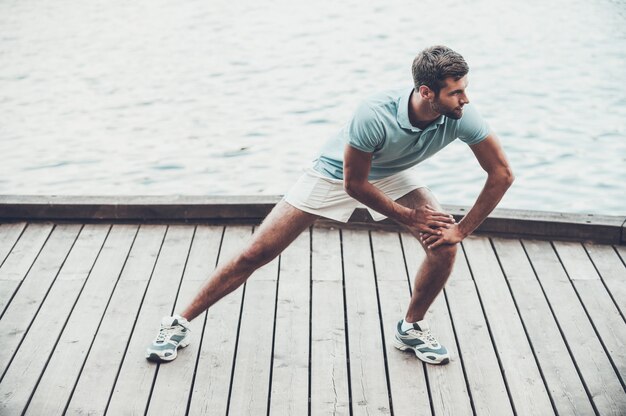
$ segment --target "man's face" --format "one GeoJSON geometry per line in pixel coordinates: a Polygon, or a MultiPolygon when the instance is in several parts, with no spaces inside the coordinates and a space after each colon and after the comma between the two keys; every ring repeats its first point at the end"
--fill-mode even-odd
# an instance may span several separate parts
{"type": "Polygon", "coordinates": [[[465,76],[455,81],[451,76],[445,80],[446,86],[441,89],[438,95],[434,96],[430,104],[432,110],[445,116],[454,119],[461,119],[463,112],[463,106],[470,102],[465,91],[468,85],[468,79],[466,74],[465,76]]]}

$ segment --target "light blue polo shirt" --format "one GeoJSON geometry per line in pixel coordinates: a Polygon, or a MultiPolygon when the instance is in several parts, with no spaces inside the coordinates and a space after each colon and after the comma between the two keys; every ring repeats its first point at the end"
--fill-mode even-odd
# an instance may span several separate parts
{"type": "Polygon", "coordinates": [[[458,138],[469,145],[478,143],[486,138],[490,128],[470,103],[463,107],[463,116],[457,120],[441,116],[423,130],[413,126],[409,121],[408,108],[409,98],[413,88],[403,88],[382,92],[369,98],[360,104],[349,123],[342,128],[339,133],[326,142],[314,163],[313,168],[324,176],[336,179],[343,179],[343,156],[345,144],[368,153],[373,153],[372,165],[368,179],[372,180],[384,178],[409,168],[427,159],[458,138]]]}

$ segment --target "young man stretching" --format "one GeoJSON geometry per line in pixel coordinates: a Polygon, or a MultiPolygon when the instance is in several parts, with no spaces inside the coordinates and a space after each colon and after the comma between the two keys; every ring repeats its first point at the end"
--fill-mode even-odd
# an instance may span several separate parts
{"type": "Polygon", "coordinates": [[[387,91],[372,96],[358,107],[349,124],[327,142],[314,163],[269,214],[243,250],[229,261],[217,267],[190,304],[178,315],[163,318],[158,335],[147,350],[146,358],[156,362],[171,361],[177,357],[177,349],[190,343],[189,322],[245,282],[253,272],[276,257],[304,230],[321,216],[346,223],[356,207],[365,205],[376,221],[389,217],[406,227],[425,249],[426,257],[415,278],[414,289],[405,317],[397,323],[394,345],[401,350],[412,349],[420,360],[433,364],[449,363],[449,352],[436,340],[424,318],[427,310],[444,286],[452,270],[458,243],[478,227],[498,203],[513,181],[513,174],[497,138],[470,103],[466,92],[469,68],[461,55],[444,46],[434,46],[419,52],[412,65],[414,87],[387,91]],[[457,138],[468,144],[481,166],[488,174],[486,182],[474,205],[459,223],[442,211],[435,197],[410,168],[438,152],[457,138]]]}

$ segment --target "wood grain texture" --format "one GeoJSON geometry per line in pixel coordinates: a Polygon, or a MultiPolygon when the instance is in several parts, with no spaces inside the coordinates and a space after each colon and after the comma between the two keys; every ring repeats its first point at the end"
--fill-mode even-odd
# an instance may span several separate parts
{"type": "MultiPolygon", "coordinates": [[[[144,298],[141,309],[120,370],[107,411],[110,414],[142,414],[146,411],[156,371],[158,365],[147,361],[145,357],[145,351],[159,327],[162,317],[171,314],[189,251],[194,230],[194,226],[169,226],[152,277],[144,298]]],[[[185,354],[183,349],[179,354],[185,354]]]]}
{"type": "MultiPolygon", "coordinates": [[[[232,374],[243,293],[243,285],[210,308],[207,312],[204,333],[200,350],[190,406],[189,415],[225,414],[228,406],[229,393],[232,380],[232,374]]],[[[227,262],[242,249],[252,232],[252,226],[228,226],[225,230],[222,245],[219,256],[218,265],[227,262]]]]}
{"type": "Polygon", "coordinates": [[[139,229],[125,265],[105,312],[82,370],[78,379],[66,410],[66,415],[104,414],[130,338],[147,287],[166,233],[167,226],[142,225],[139,229]]]}
{"type": "Polygon", "coordinates": [[[476,285],[470,272],[461,246],[456,258],[454,269],[445,289],[452,319],[456,333],[459,349],[468,383],[473,407],[476,415],[512,415],[513,412],[499,364],[495,349],[490,336],[485,317],[478,295],[476,285]]]}
{"type": "Polygon", "coordinates": [[[523,239],[523,243],[567,343],[596,409],[601,415],[618,415],[623,414],[626,407],[626,396],[609,360],[603,349],[562,265],[550,244],[546,242],[523,239]]]}
{"type": "Polygon", "coordinates": [[[312,239],[312,298],[311,365],[310,371],[311,387],[311,415],[346,415],[350,414],[346,342],[346,330],[344,322],[344,308],[340,234],[338,230],[327,230],[314,228],[312,239]]]}
{"type": "Polygon", "coordinates": [[[306,229],[281,255],[275,330],[273,365],[271,385],[270,415],[281,416],[295,416],[307,414],[308,410],[309,372],[309,339],[310,325],[309,319],[310,309],[310,231],[306,229]]]}
{"type": "MultiPolygon", "coordinates": [[[[159,415],[166,414],[172,416],[186,414],[188,403],[186,399],[190,396],[203,327],[205,313],[190,322],[191,334],[191,343],[177,359],[175,365],[160,365],[152,392],[147,414],[159,415]]],[[[200,287],[201,279],[205,279],[214,268],[217,260],[223,230],[222,226],[198,226],[195,232],[174,310],[178,312],[182,311],[195,296],[200,287]]]]}
{"type": "Polygon", "coordinates": [[[90,225],[83,228],[74,247],[44,302],[28,333],[22,342],[0,384],[0,414],[11,414],[22,413],[26,408],[29,398],[46,366],[48,359],[53,351],[70,313],[76,301],[102,246],[110,227],[106,225],[90,225]],[[77,275],[76,270],[84,270],[84,275],[77,275]]]}
{"type": "Polygon", "coordinates": [[[535,414],[548,415],[554,413],[544,382],[539,371],[535,357],[529,343],[509,289],[497,259],[488,238],[482,237],[470,237],[462,243],[468,258],[468,262],[473,274],[495,345],[506,379],[516,412],[523,414],[535,414]]]}
{"type": "MultiPolygon", "coordinates": [[[[433,332],[441,343],[448,349],[450,356],[450,362],[443,366],[425,365],[427,374],[434,415],[443,414],[468,415],[472,413],[471,403],[458,346],[446,297],[444,293],[445,289],[437,297],[427,312],[425,317],[431,326],[433,332]]],[[[401,233],[402,242],[410,279],[413,283],[418,270],[426,256],[424,251],[419,242],[411,235],[407,233],[401,233]]],[[[465,276],[461,273],[456,273],[455,278],[465,276]]]]}
{"type": "Polygon", "coordinates": [[[417,409],[421,415],[431,415],[425,365],[411,352],[402,352],[394,347],[392,341],[395,336],[396,323],[405,316],[410,297],[410,292],[402,247],[398,233],[390,233],[372,230],[371,234],[378,287],[378,295],[381,307],[383,327],[389,377],[390,392],[394,415],[414,415],[417,409]]]}
{"type": "Polygon", "coordinates": [[[587,313],[591,319],[595,330],[605,348],[623,386],[626,379],[626,323],[611,298],[581,243],[570,243],[554,242],[555,249],[587,313]]]}
{"type": "Polygon", "coordinates": [[[138,229],[137,225],[116,225],[112,227],[87,280],[65,326],[52,356],[28,406],[26,415],[61,414],[64,410],[74,385],[78,377],[112,292],[117,282],[138,229]]]}
{"type": "Polygon", "coordinates": [[[351,230],[343,230],[343,250],[349,346],[350,367],[352,394],[352,409],[354,415],[362,415],[377,414],[382,415],[391,414],[381,333],[380,317],[378,312],[376,286],[370,243],[368,233],[351,230]]]}
{"type": "Polygon", "coordinates": [[[505,239],[493,239],[494,245],[506,277],[511,289],[529,337],[555,407],[559,414],[578,415],[588,415],[594,412],[582,382],[550,309],[550,306],[544,295],[527,256],[519,240],[505,239]]]}
{"type": "Polygon", "coordinates": [[[41,254],[36,260],[18,291],[6,310],[0,321],[0,333],[5,334],[0,340],[0,376],[7,369],[9,362],[18,348],[38,312],[40,307],[69,253],[71,248],[75,241],[82,226],[78,225],[58,226],[53,232],[48,243],[43,249],[41,254]]]}

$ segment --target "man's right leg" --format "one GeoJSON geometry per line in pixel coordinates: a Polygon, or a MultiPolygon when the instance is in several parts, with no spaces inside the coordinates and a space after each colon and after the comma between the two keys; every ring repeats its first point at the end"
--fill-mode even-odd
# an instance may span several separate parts
{"type": "Polygon", "coordinates": [[[229,261],[216,268],[203,285],[193,300],[184,310],[181,316],[164,317],[161,323],[161,328],[156,338],[146,352],[146,358],[151,361],[161,362],[174,360],[177,355],[177,349],[187,346],[190,341],[188,322],[195,318],[222,298],[245,282],[253,272],[279,255],[300,233],[314,223],[318,216],[303,211],[292,206],[284,201],[277,204],[254,234],[251,240],[242,251],[229,261]]]}
{"type": "Polygon", "coordinates": [[[181,315],[189,321],[193,319],[245,282],[253,272],[276,257],[303,231],[311,225],[319,217],[303,211],[292,206],[284,201],[280,201],[266,218],[259,228],[253,235],[251,240],[241,252],[229,261],[218,267],[204,284],[194,299],[184,310],[181,315]]]}

